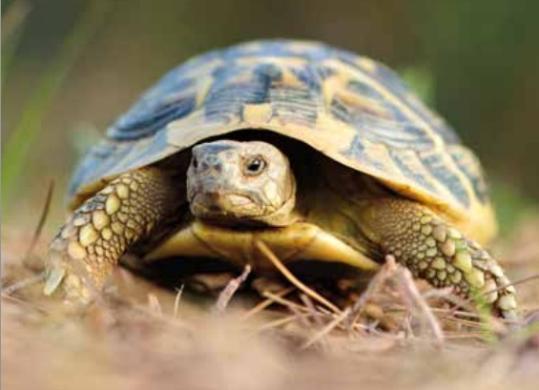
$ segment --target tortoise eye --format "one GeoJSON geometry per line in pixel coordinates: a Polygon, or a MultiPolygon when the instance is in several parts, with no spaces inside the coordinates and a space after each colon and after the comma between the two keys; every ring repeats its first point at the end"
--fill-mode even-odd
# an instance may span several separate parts
{"type": "Polygon", "coordinates": [[[198,161],[196,157],[193,157],[192,160],[192,164],[193,168],[196,168],[194,169],[198,168],[198,161]]]}
{"type": "Polygon", "coordinates": [[[256,156],[246,161],[245,165],[244,166],[244,171],[246,175],[255,176],[260,174],[266,168],[267,164],[265,160],[261,157],[260,156],[256,156]]]}

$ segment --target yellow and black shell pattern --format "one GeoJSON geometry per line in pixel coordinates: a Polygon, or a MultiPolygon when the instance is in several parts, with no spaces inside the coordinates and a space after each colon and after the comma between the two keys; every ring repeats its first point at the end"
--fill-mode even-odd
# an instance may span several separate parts
{"type": "Polygon", "coordinates": [[[249,42],[197,56],[169,72],[106,131],[106,137],[90,150],[75,173],[70,190],[73,206],[117,175],[157,161],[187,148],[202,140],[242,129],[265,129],[299,140],[344,165],[374,177],[401,194],[429,205],[448,216],[462,229],[480,242],[489,239],[495,233],[496,225],[480,165],[474,154],[462,144],[453,129],[417,99],[392,70],[368,58],[320,43],[288,40],[269,40],[249,42]]]}

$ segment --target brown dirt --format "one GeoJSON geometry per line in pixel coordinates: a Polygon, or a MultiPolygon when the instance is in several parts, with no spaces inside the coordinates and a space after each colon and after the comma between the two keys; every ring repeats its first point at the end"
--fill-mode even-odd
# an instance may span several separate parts
{"type": "MultiPolygon", "coordinates": [[[[2,387],[8,389],[114,388],[119,389],[168,388],[202,389],[353,388],[371,389],[396,388],[456,388],[471,389],[536,388],[539,357],[539,284],[537,278],[518,285],[521,305],[531,324],[516,332],[509,332],[502,322],[492,319],[482,325],[472,318],[478,314],[450,308],[446,302],[450,295],[437,293],[423,284],[409,286],[398,269],[390,269],[386,279],[371,288],[357,319],[351,326],[344,309],[333,312],[317,300],[296,289],[276,290],[266,286],[263,298],[235,294],[225,310],[214,310],[215,299],[184,293],[175,307],[176,293],[161,289],[121,269],[116,272],[113,282],[115,288],[108,292],[102,302],[83,314],[70,312],[61,302],[41,297],[39,284],[30,285],[10,294],[2,293],[2,387]],[[272,304],[263,310],[252,309],[263,300],[272,304]],[[421,303],[428,303],[427,313],[421,303]],[[414,300],[417,293],[421,301],[414,300]]],[[[515,233],[495,249],[514,281],[539,273],[539,219],[523,221],[515,233]]],[[[2,286],[8,286],[32,276],[39,265],[39,257],[33,256],[22,265],[21,257],[26,251],[30,237],[26,233],[2,229],[2,286]]],[[[46,247],[41,241],[34,253],[43,254],[46,247]]]]}

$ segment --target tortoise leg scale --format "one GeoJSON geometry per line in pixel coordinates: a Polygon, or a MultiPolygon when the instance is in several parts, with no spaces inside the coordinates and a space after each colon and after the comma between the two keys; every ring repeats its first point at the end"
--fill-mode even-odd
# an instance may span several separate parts
{"type": "Polygon", "coordinates": [[[465,298],[476,297],[478,302],[485,302],[491,305],[497,313],[510,320],[515,320],[517,307],[514,286],[509,286],[509,282],[502,269],[492,257],[475,242],[468,239],[429,209],[413,201],[392,198],[371,200],[363,211],[365,217],[361,220],[365,224],[367,236],[379,244],[385,254],[393,254],[398,262],[409,268],[413,275],[426,280],[436,287],[453,287],[457,294],[465,298]]]}
{"type": "Polygon", "coordinates": [[[92,197],[86,200],[69,218],[50,245],[48,260],[47,279],[44,289],[45,295],[50,295],[61,285],[67,301],[90,302],[92,293],[91,287],[99,291],[121,257],[132,244],[151,233],[153,229],[164,217],[170,208],[171,199],[175,194],[167,176],[159,169],[148,167],[126,173],[113,180],[104,188],[92,197]]]}

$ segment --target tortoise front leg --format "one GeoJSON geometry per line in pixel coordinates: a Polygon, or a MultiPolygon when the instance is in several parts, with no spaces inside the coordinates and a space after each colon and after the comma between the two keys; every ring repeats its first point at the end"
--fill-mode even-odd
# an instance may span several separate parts
{"type": "Polygon", "coordinates": [[[152,167],[147,167],[121,175],[92,197],[87,200],[72,214],[53,240],[48,253],[47,276],[44,293],[49,296],[61,285],[67,300],[85,303],[91,301],[92,290],[99,292],[121,256],[135,243],[151,234],[159,224],[179,203],[182,195],[163,171],[152,167]]]}
{"type": "Polygon", "coordinates": [[[436,287],[453,287],[456,293],[466,298],[482,293],[482,300],[492,305],[497,313],[508,319],[517,319],[516,312],[517,307],[514,287],[508,286],[509,282],[502,269],[494,259],[475,242],[465,237],[457,230],[425,206],[412,201],[393,198],[370,200],[363,210],[362,225],[368,238],[379,244],[385,254],[393,254],[398,262],[410,269],[414,276],[424,279],[436,287]]]}

